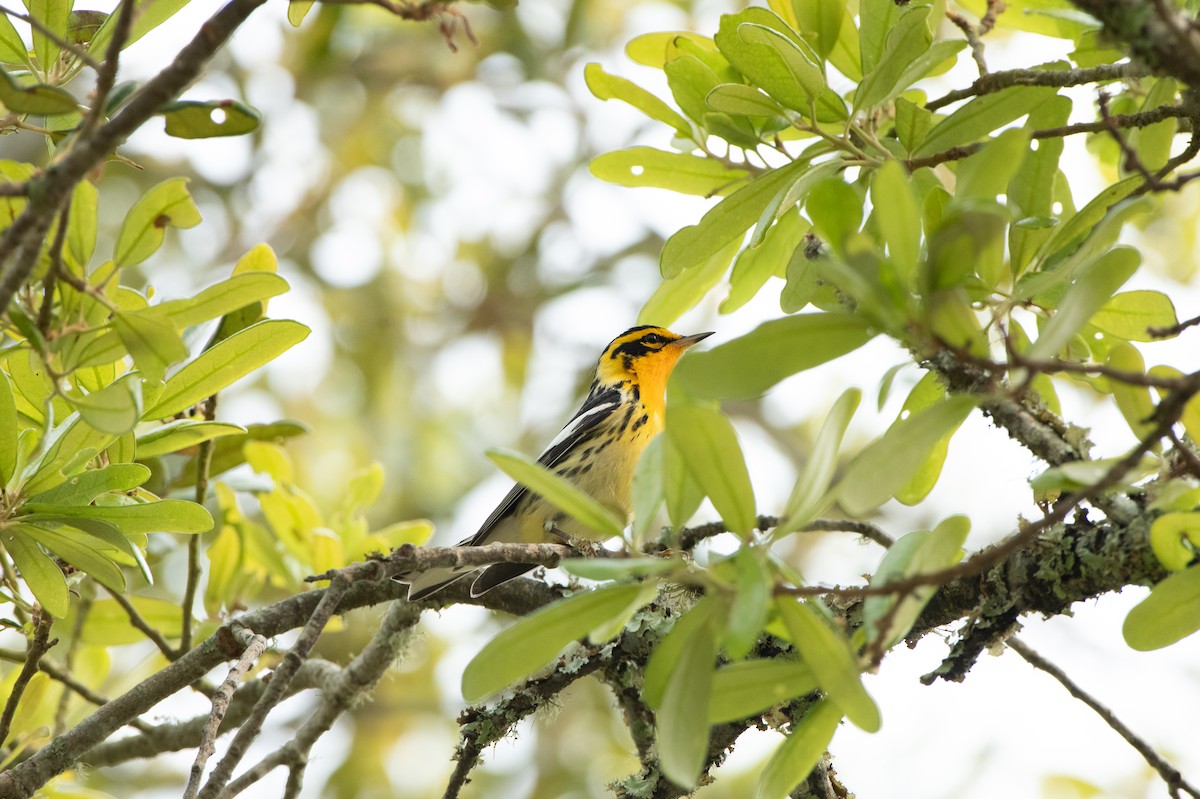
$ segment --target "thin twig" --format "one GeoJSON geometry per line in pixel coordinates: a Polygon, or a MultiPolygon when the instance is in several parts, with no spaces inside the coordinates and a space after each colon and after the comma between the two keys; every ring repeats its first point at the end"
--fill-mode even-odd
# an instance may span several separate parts
{"type": "MultiPolygon", "coordinates": [[[[181,637],[179,651],[184,653],[191,648],[195,598],[201,574],[200,553],[200,536],[192,536],[188,543],[188,561],[185,588],[181,601],[181,637]]],[[[214,447],[212,439],[199,443],[196,459],[196,474],[194,500],[196,504],[203,506],[207,499],[209,475],[214,447]]],[[[217,395],[213,394],[201,404],[203,420],[212,421],[215,417],[217,395]]]]}
{"type": "Polygon", "coordinates": [[[58,277],[63,271],[63,264],[62,253],[68,228],[71,203],[69,198],[65,201],[59,216],[58,225],[50,252],[50,262],[47,273],[43,281],[43,297],[38,316],[37,325],[43,336],[48,335],[52,317],[54,294],[58,277]]]}
{"type": "Polygon", "coordinates": [[[967,19],[954,11],[947,10],[944,16],[963,32],[971,49],[972,57],[976,64],[981,78],[989,74],[985,59],[984,47],[979,34],[967,19]]]}
{"type": "Polygon", "coordinates": [[[198,796],[202,799],[214,799],[222,793],[252,741],[257,737],[267,716],[282,700],[291,681],[321,635],[351,583],[344,575],[338,574],[333,579],[310,616],[295,644],[288,650],[279,666],[273,672],[270,684],[232,740],[225,754],[214,769],[198,796]]]}
{"type": "Polygon", "coordinates": [[[411,630],[420,618],[420,609],[413,604],[399,601],[392,603],[379,629],[371,640],[353,660],[322,688],[321,700],[317,708],[286,744],[267,755],[257,764],[228,785],[220,799],[231,799],[277,768],[285,766],[289,769],[288,784],[295,788],[285,788],[284,796],[294,796],[292,789],[298,792],[311,749],[341,715],[377,685],[400,654],[411,630]]]}
{"type": "Polygon", "coordinates": [[[104,63],[96,68],[97,75],[91,108],[81,124],[77,136],[82,137],[88,136],[104,118],[109,95],[114,85],[118,69],[121,50],[125,47],[131,32],[134,13],[135,0],[122,0],[117,11],[117,20],[107,49],[104,63]]]}
{"type": "Polygon", "coordinates": [[[109,594],[126,613],[132,626],[144,634],[160,651],[169,661],[174,661],[179,657],[179,653],[168,643],[163,635],[146,621],[128,598],[118,592],[106,587],[109,594]]]}
{"type": "Polygon", "coordinates": [[[33,636],[28,640],[24,664],[15,681],[0,717],[0,744],[7,739],[15,713],[26,688],[34,675],[38,672],[40,663],[44,654],[57,643],[57,639],[49,640],[49,634],[54,621],[52,616],[42,608],[35,611],[33,636]]]}
{"type": "Polygon", "coordinates": [[[982,76],[966,88],[950,92],[927,103],[925,107],[932,112],[950,104],[975,96],[992,93],[1017,86],[1038,86],[1067,87],[1091,83],[1148,76],[1152,71],[1138,62],[1069,70],[1016,69],[989,73],[982,76]]]}
{"type": "Polygon", "coordinates": [[[1199,799],[1200,792],[1185,781],[1181,773],[1153,749],[1147,742],[1137,735],[1110,710],[1078,685],[1060,668],[1047,660],[1015,636],[1010,636],[1005,643],[1029,664],[1053,677],[1075,698],[1081,701],[1099,715],[1103,721],[1126,740],[1166,782],[1171,797],[1178,797],[1180,791],[1199,799]]]}
{"type": "Polygon", "coordinates": [[[191,768],[188,782],[183,795],[185,799],[195,799],[200,788],[205,766],[208,760],[215,753],[215,742],[220,727],[235,692],[241,683],[245,675],[262,654],[267,645],[266,637],[238,628],[233,633],[246,648],[240,659],[231,667],[225,680],[212,698],[212,709],[202,734],[195,760],[191,768]]]}
{"type": "MultiPolygon", "coordinates": [[[[63,655],[63,671],[69,674],[74,664],[74,658],[82,639],[84,626],[92,608],[95,596],[95,581],[84,581],[80,597],[75,606],[75,616],[68,645],[63,655]]],[[[71,692],[63,691],[59,701],[54,723],[54,736],[60,735],[66,727],[66,716],[70,706],[71,692]]],[[[41,663],[41,668],[49,674],[48,663],[44,658],[41,663]]]]}

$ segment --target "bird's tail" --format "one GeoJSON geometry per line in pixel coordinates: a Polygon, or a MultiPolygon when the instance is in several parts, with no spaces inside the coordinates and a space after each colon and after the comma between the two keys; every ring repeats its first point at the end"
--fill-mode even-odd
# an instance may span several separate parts
{"type": "Polygon", "coordinates": [[[408,601],[415,602],[427,598],[436,593],[448,585],[474,572],[475,568],[437,568],[427,570],[414,576],[410,579],[405,575],[395,577],[396,581],[409,584],[408,601]]]}

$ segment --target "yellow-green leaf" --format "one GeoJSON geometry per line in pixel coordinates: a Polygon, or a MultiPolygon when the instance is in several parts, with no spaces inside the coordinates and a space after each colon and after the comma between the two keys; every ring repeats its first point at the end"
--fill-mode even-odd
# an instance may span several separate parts
{"type": "Polygon", "coordinates": [[[1160,338],[1150,333],[1150,328],[1170,328],[1177,324],[1176,310],[1170,298],[1161,292],[1149,290],[1138,290],[1115,294],[1089,319],[1089,324],[1105,332],[1128,341],[1150,342],[1160,338]]]}
{"type": "Polygon", "coordinates": [[[64,618],[69,610],[69,595],[65,579],[60,568],[39,548],[37,544],[23,535],[17,534],[10,528],[0,528],[0,541],[20,572],[24,581],[43,608],[57,618],[64,618]]]}
{"type": "Polygon", "coordinates": [[[180,419],[158,427],[137,437],[137,457],[144,460],[153,457],[186,449],[202,442],[229,435],[246,434],[246,429],[240,426],[226,423],[180,419]]]}
{"type": "Polygon", "coordinates": [[[203,506],[188,501],[169,499],[128,505],[100,506],[86,506],[60,505],[49,503],[29,503],[24,506],[28,513],[58,517],[66,521],[73,519],[95,519],[113,525],[127,535],[161,532],[202,533],[212,529],[213,519],[203,506]]]}
{"type": "Polygon", "coordinates": [[[620,536],[625,523],[614,512],[564,478],[547,469],[537,462],[521,453],[497,449],[491,449],[485,454],[508,475],[579,521],[597,534],[597,538],[605,539],[620,536]]]}
{"type": "Polygon", "coordinates": [[[465,668],[462,679],[462,694],[468,702],[477,702],[548,665],[565,646],[582,638],[612,617],[625,612],[633,604],[645,604],[653,595],[654,587],[635,584],[623,584],[584,592],[552,604],[519,620],[487,643],[465,668]]]}
{"type": "Polygon", "coordinates": [[[785,519],[772,533],[773,537],[778,538],[796,531],[818,515],[834,498],[829,495],[828,489],[838,465],[838,455],[843,437],[861,399],[861,391],[856,388],[846,389],[834,404],[824,422],[810,453],[804,468],[785,507],[785,519]]]}
{"type": "Polygon", "coordinates": [[[718,633],[714,619],[710,617],[682,642],[671,678],[666,687],[656,714],[656,746],[662,773],[678,786],[689,790],[695,787],[702,773],[707,755],[710,729],[708,706],[718,645],[718,633]]]}
{"type": "Polygon", "coordinates": [[[877,732],[881,723],[878,707],[862,685],[857,659],[846,637],[831,626],[806,601],[781,596],[776,605],[794,645],[822,689],[841,709],[852,722],[867,732],[877,732]]]}
{"type": "Polygon", "coordinates": [[[757,522],[757,516],[753,488],[735,430],[729,420],[720,411],[701,406],[685,405],[671,405],[667,412],[667,430],[672,442],[684,456],[689,470],[722,517],[727,529],[745,536],[753,530],[757,522]]]}
{"type": "Polygon", "coordinates": [[[1177,571],[1187,568],[1196,560],[1200,546],[1200,513],[1192,512],[1175,512],[1164,514],[1155,519],[1150,528],[1149,538],[1152,550],[1164,567],[1172,571],[1177,571]]]}
{"type": "Polygon", "coordinates": [[[261,116],[257,110],[239,101],[226,99],[210,101],[177,101],[164,106],[160,112],[165,118],[165,130],[168,135],[178,138],[195,139],[243,135],[257,129],[261,122],[261,116]]]}
{"type": "Polygon", "coordinates": [[[825,700],[814,704],[771,757],[763,771],[756,790],[755,799],[784,799],[808,776],[828,747],[842,718],[842,710],[833,702],[825,700]]]}
{"type": "Polygon", "coordinates": [[[153,187],[136,202],[127,215],[119,233],[113,259],[119,267],[128,267],[142,262],[156,251],[162,244],[166,227],[191,228],[201,221],[200,213],[186,187],[187,178],[172,178],[153,187]]]}
{"type": "Polygon", "coordinates": [[[288,320],[264,320],[245,329],[216,345],[185,366],[168,380],[161,395],[153,406],[145,411],[144,418],[152,419],[171,416],[222,390],[247,374],[257,369],[308,336],[309,329],[300,323],[288,320]]]}
{"type": "Polygon", "coordinates": [[[748,176],[746,171],[730,167],[716,159],[660,150],[649,147],[634,147],[603,154],[593,159],[588,166],[593,176],[614,184],[631,187],[653,187],[666,189],[680,193],[706,197],[726,194],[748,176]]]}
{"type": "Polygon", "coordinates": [[[750,718],[791,699],[808,694],[817,689],[817,681],[809,668],[795,660],[770,658],[736,662],[723,666],[715,672],[712,687],[712,695],[709,706],[709,724],[719,724],[750,718]]]}
{"type": "Polygon", "coordinates": [[[1192,567],[1171,574],[1152,589],[1150,594],[1127,614],[1123,627],[1123,635],[1128,645],[1135,650],[1146,651],[1166,647],[1200,630],[1200,568],[1192,567]]]}

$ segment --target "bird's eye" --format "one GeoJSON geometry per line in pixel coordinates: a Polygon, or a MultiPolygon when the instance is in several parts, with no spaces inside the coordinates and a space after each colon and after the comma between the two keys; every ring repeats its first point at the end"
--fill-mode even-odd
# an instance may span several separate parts
{"type": "Polygon", "coordinates": [[[665,343],[665,339],[659,334],[649,334],[643,338],[643,344],[661,344],[665,343]]]}

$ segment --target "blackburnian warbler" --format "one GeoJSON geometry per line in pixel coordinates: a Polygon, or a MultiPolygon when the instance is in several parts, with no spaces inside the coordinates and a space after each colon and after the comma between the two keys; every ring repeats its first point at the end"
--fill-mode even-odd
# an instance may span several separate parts
{"type": "MultiPolygon", "coordinates": [[[[625,520],[630,516],[632,480],[637,462],[647,443],[662,430],[667,380],[683,352],[712,333],[681,336],[659,326],[639,326],[622,333],[607,346],[599,360],[590,390],[581,407],[538,459],[540,463],[570,481],[625,520]]],[[[511,490],[474,535],[460,542],[458,546],[477,546],[495,542],[524,543],[563,542],[590,537],[592,531],[519,483],[511,490]]],[[[409,601],[422,599],[475,570],[432,569],[402,582],[410,582],[409,601]]],[[[471,592],[475,597],[536,567],[530,564],[499,564],[485,567],[473,581],[471,592]]]]}

